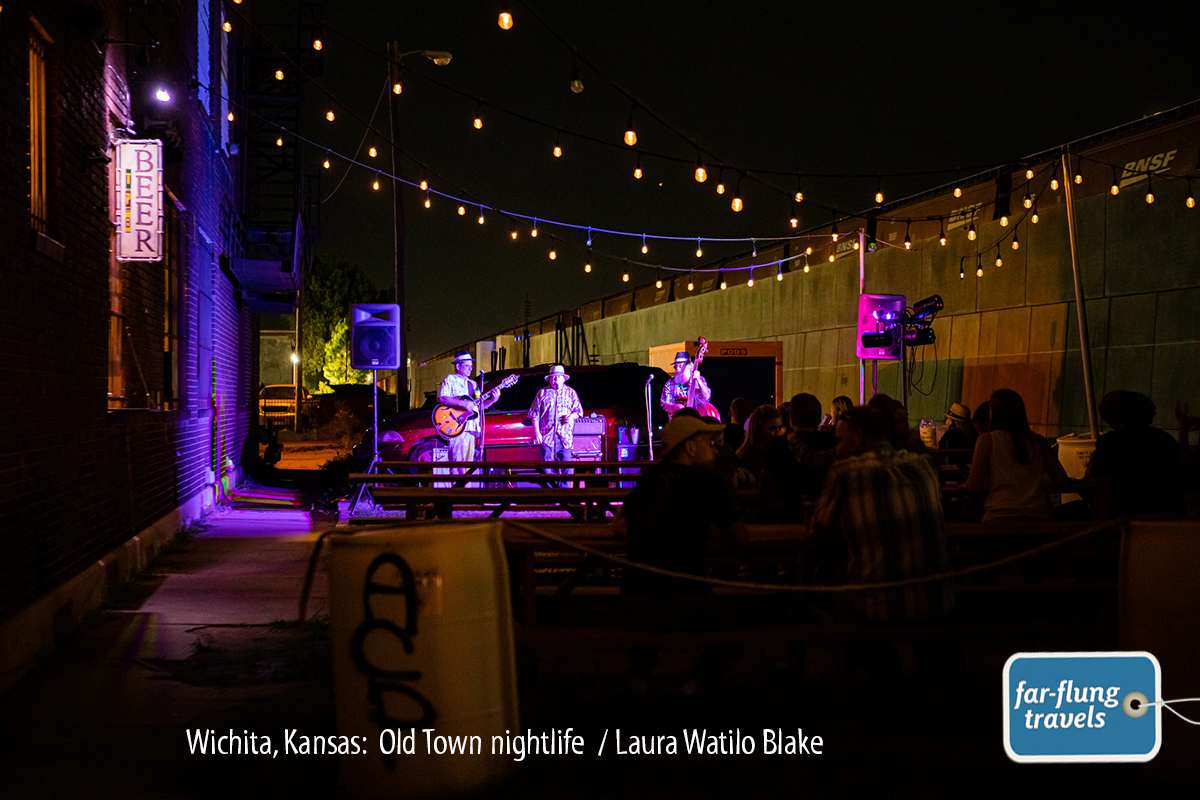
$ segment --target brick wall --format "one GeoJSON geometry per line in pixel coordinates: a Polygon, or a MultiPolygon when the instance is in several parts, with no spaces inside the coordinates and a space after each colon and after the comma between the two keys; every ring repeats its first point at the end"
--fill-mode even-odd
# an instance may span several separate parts
{"type": "Polygon", "coordinates": [[[80,4],[57,0],[5,3],[0,21],[0,274],[8,301],[0,322],[0,620],[23,607],[218,480],[211,457],[215,453],[238,463],[251,418],[251,381],[254,379],[253,318],[218,258],[232,245],[218,239],[223,198],[235,203],[236,164],[219,152],[211,116],[187,84],[195,67],[196,0],[165,0],[136,13],[130,31],[124,30],[125,3],[94,2],[95,17],[80,13],[80,4]],[[131,126],[139,138],[170,137],[164,183],[179,198],[179,402],[161,403],[165,303],[162,263],[128,263],[120,265],[125,409],[108,410],[110,227],[107,165],[103,161],[112,129],[131,126]],[[28,38],[35,32],[28,19],[31,11],[53,41],[46,47],[49,91],[49,236],[63,247],[57,257],[37,252],[28,203],[28,38]],[[173,81],[174,103],[152,108],[146,98],[148,73],[133,63],[133,49],[101,44],[103,39],[144,38],[137,13],[161,43],[152,53],[152,65],[173,81]],[[209,382],[214,358],[217,406],[209,382]],[[148,125],[148,118],[164,120],[169,126],[148,125]]]}

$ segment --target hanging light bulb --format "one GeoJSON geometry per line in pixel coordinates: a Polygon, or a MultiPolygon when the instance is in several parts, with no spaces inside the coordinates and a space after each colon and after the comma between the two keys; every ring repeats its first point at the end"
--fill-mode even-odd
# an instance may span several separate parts
{"type": "Polygon", "coordinates": [[[330,167],[330,161],[327,154],[327,156],[323,162],[323,168],[325,169],[329,169],[330,167]]]}
{"type": "Polygon", "coordinates": [[[831,252],[828,257],[828,261],[831,263],[834,262],[835,258],[835,253],[831,252]]]}
{"type": "Polygon", "coordinates": [[[806,253],[805,260],[803,271],[805,274],[809,273],[810,267],[807,254],[806,253]]]}
{"type": "Polygon", "coordinates": [[[317,38],[313,40],[312,46],[314,50],[319,51],[323,49],[323,43],[321,39],[317,38]]]}
{"type": "Polygon", "coordinates": [[[744,206],[742,199],[740,196],[740,184],[741,178],[739,177],[735,190],[734,196],[731,202],[731,207],[734,212],[740,212],[744,206]]]}
{"type": "Polygon", "coordinates": [[[944,219],[940,219],[939,222],[940,229],[939,236],[939,241],[940,245],[945,246],[947,241],[945,232],[944,223],[944,219]]]}
{"type": "Polygon", "coordinates": [[[586,256],[585,261],[584,269],[585,273],[589,273],[592,271],[591,256],[591,250],[589,249],[586,256]]]}
{"type": "Polygon", "coordinates": [[[478,130],[483,127],[483,123],[481,115],[481,103],[477,103],[477,106],[473,123],[474,128],[478,130]]]}
{"type": "Polygon", "coordinates": [[[235,112],[231,111],[227,113],[227,119],[230,123],[234,121],[234,113],[235,112]]]}
{"type": "Polygon", "coordinates": [[[656,280],[655,287],[658,289],[662,289],[663,283],[661,276],[661,270],[660,270],[656,280]]]}
{"type": "Polygon", "coordinates": [[[747,286],[749,287],[753,287],[754,283],[753,273],[751,270],[751,274],[747,282],[747,286]]]}
{"type": "Polygon", "coordinates": [[[1081,160],[1075,171],[1073,179],[1075,184],[1078,185],[1082,183],[1083,178],[1081,170],[1082,170],[1082,160],[1081,160]]]}
{"type": "Polygon", "coordinates": [[[696,257],[698,258],[702,257],[703,253],[701,245],[701,240],[697,239],[696,257]]]}
{"type": "Polygon", "coordinates": [[[536,238],[538,236],[537,219],[535,218],[533,222],[532,230],[530,234],[532,238],[536,238]]]}
{"type": "Polygon", "coordinates": [[[707,171],[699,154],[698,155],[694,173],[695,180],[699,183],[704,183],[707,179],[708,176],[707,171]]]}
{"type": "Polygon", "coordinates": [[[976,273],[977,277],[983,277],[983,269],[980,262],[977,257],[977,266],[976,273]]]}
{"type": "Polygon", "coordinates": [[[223,23],[223,30],[226,32],[231,32],[232,28],[231,24],[228,20],[223,23]]]}
{"type": "Polygon", "coordinates": [[[999,245],[997,245],[996,254],[995,265],[998,267],[1002,267],[1003,263],[1000,250],[999,245]]]}
{"type": "Polygon", "coordinates": [[[723,275],[723,270],[719,274],[719,288],[724,291],[727,287],[727,285],[723,275]]]}
{"type": "Polygon", "coordinates": [[[560,142],[561,136],[560,131],[556,136],[556,141],[552,152],[553,152],[554,157],[558,158],[562,156],[562,150],[560,142]]]}
{"type": "Polygon", "coordinates": [[[781,282],[783,280],[782,265],[781,263],[777,269],[777,273],[776,280],[781,282]]]}
{"type": "Polygon", "coordinates": [[[1027,187],[1023,202],[1025,208],[1031,208],[1033,204],[1033,198],[1029,192],[1027,187]]]}
{"type": "Polygon", "coordinates": [[[1113,171],[1113,178],[1112,183],[1109,190],[1112,195],[1116,196],[1119,192],[1119,187],[1116,169],[1114,166],[1113,171]]]}
{"type": "Polygon", "coordinates": [[[518,232],[515,223],[511,227],[510,232],[510,236],[513,241],[517,240],[518,236],[518,232]]]}
{"type": "Polygon", "coordinates": [[[882,192],[881,185],[881,178],[877,178],[877,190],[874,197],[877,204],[882,204],[884,196],[882,192]]]}
{"type": "Polygon", "coordinates": [[[812,255],[814,249],[810,246],[806,248],[805,255],[808,256],[808,255],[812,255]]]}
{"type": "Polygon", "coordinates": [[[648,253],[648,249],[645,234],[643,234],[641,252],[644,254],[648,253]]]}
{"type": "Polygon", "coordinates": [[[332,122],[335,118],[335,112],[331,110],[326,112],[326,120],[332,122]]]}
{"type": "Polygon", "coordinates": [[[797,184],[796,189],[794,195],[794,201],[797,203],[803,202],[804,196],[801,185],[801,176],[797,174],[797,184]]]}
{"type": "Polygon", "coordinates": [[[1018,237],[1015,232],[1012,240],[1011,247],[1014,251],[1019,249],[1020,246],[1018,237]]]}
{"type": "Polygon", "coordinates": [[[629,282],[630,277],[628,272],[622,274],[622,282],[626,282],[625,283],[629,282]]]}
{"type": "Polygon", "coordinates": [[[1039,215],[1035,206],[1032,211],[1031,217],[1030,219],[1032,224],[1037,224],[1039,221],[1039,215]]]}
{"type": "Polygon", "coordinates": [[[963,263],[961,259],[960,262],[960,271],[959,275],[960,279],[961,280],[965,278],[965,273],[963,263]]]}
{"type": "Polygon", "coordinates": [[[960,198],[962,195],[962,188],[956,185],[953,191],[954,198],[960,198]]]}
{"type": "Polygon", "coordinates": [[[379,174],[378,171],[372,184],[373,190],[379,190],[380,187],[379,174]]]}
{"type": "Polygon", "coordinates": [[[1147,192],[1145,200],[1147,204],[1152,204],[1155,198],[1153,193],[1152,184],[1152,174],[1147,172],[1148,184],[1147,192]]]}
{"type": "Polygon", "coordinates": [[[510,30],[513,26],[513,17],[507,2],[501,3],[498,18],[498,24],[501,29],[506,30],[510,30]]]}
{"type": "Polygon", "coordinates": [[[284,143],[282,137],[278,137],[276,141],[276,145],[280,147],[282,147],[284,143]]]}
{"type": "Polygon", "coordinates": [[[831,236],[832,242],[837,243],[839,236],[839,232],[835,221],[832,226],[831,236]]]}
{"type": "Polygon", "coordinates": [[[912,246],[912,242],[910,234],[911,220],[908,220],[906,224],[906,233],[905,238],[903,243],[905,250],[911,250],[912,246]]]}
{"type": "Polygon", "coordinates": [[[480,204],[479,209],[479,215],[476,221],[481,225],[485,223],[485,219],[482,206],[480,204]]]}
{"type": "Polygon", "coordinates": [[[422,191],[428,190],[428,183],[426,178],[422,176],[419,186],[422,191]]]}
{"type": "Polygon", "coordinates": [[[625,144],[632,147],[637,143],[637,135],[633,128],[633,113],[635,106],[630,109],[627,124],[627,128],[624,134],[624,140],[625,144]]]}
{"type": "Polygon", "coordinates": [[[465,215],[465,206],[463,205],[459,205],[457,209],[457,211],[458,215],[463,216],[465,215]]]}
{"type": "Polygon", "coordinates": [[[368,155],[373,158],[377,156],[377,149],[373,146],[368,149],[368,155]]]}
{"type": "Polygon", "coordinates": [[[967,232],[967,237],[970,241],[974,241],[977,237],[977,233],[974,225],[972,221],[969,225],[967,232]]]}
{"type": "Polygon", "coordinates": [[[551,241],[551,246],[549,252],[549,260],[556,260],[557,256],[555,246],[555,240],[553,235],[551,241]]]}
{"type": "Polygon", "coordinates": [[[1059,182],[1056,175],[1051,178],[1050,184],[1050,188],[1055,191],[1057,191],[1059,187],[1059,182]]]}
{"type": "Polygon", "coordinates": [[[431,200],[427,191],[426,193],[423,206],[427,209],[431,207],[431,200]]]}
{"type": "Polygon", "coordinates": [[[1188,178],[1187,183],[1188,186],[1187,193],[1185,200],[1185,204],[1187,208],[1191,209],[1195,207],[1196,203],[1192,190],[1191,178],[1188,178]]]}
{"type": "Polygon", "coordinates": [[[789,221],[790,226],[794,229],[798,227],[798,217],[796,213],[795,205],[796,201],[793,199],[792,206],[789,221]]]}
{"type": "Polygon", "coordinates": [[[853,244],[853,248],[855,251],[859,250],[860,246],[858,241],[854,239],[853,244]]]}
{"type": "Polygon", "coordinates": [[[1025,176],[1027,180],[1031,180],[1034,176],[1034,172],[1032,168],[1027,168],[1026,173],[1025,171],[1025,176]]]}
{"type": "Polygon", "coordinates": [[[1001,227],[1007,227],[1009,223],[1008,215],[1002,215],[1000,221],[1001,227]]]}
{"type": "Polygon", "coordinates": [[[572,71],[570,85],[570,90],[576,94],[582,93],[584,89],[584,85],[581,79],[580,73],[577,66],[573,66],[572,71]]]}
{"type": "Polygon", "coordinates": [[[692,292],[694,289],[694,284],[690,278],[687,284],[687,291],[692,292]]]}
{"type": "Polygon", "coordinates": [[[284,74],[282,70],[275,70],[275,76],[276,80],[282,81],[284,78],[284,74]]]}
{"type": "Polygon", "coordinates": [[[399,95],[402,93],[402,84],[398,81],[392,85],[392,90],[394,94],[399,95]]]}
{"type": "Polygon", "coordinates": [[[640,165],[641,154],[639,153],[635,167],[634,174],[635,179],[639,179],[639,180],[643,177],[643,173],[642,169],[640,165]]]}

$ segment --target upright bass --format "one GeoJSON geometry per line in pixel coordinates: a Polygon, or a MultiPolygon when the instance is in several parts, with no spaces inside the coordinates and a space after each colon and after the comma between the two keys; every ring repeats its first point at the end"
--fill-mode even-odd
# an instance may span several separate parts
{"type": "Polygon", "coordinates": [[[697,340],[698,348],[692,367],[692,376],[689,381],[686,407],[695,408],[701,416],[721,421],[721,416],[717,408],[710,403],[700,399],[698,392],[698,379],[699,368],[707,352],[708,344],[706,338],[702,336],[697,340]]]}

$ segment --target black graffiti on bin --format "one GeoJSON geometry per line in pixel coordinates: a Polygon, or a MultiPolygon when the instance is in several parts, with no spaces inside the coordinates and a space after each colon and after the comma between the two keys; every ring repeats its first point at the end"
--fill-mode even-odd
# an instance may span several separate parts
{"type": "MultiPolygon", "coordinates": [[[[422,680],[422,672],[415,670],[384,669],[371,663],[365,651],[366,637],[376,631],[382,631],[398,639],[406,654],[412,655],[415,649],[414,640],[418,632],[418,601],[416,585],[412,568],[401,556],[393,553],[382,553],[372,561],[366,572],[363,591],[364,619],[355,630],[350,641],[351,655],[359,671],[368,678],[367,702],[371,710],[368,718],[378,726],[381,733],[388,728],[419,728],[432,727],[438,714],[432,704],[420,691],[406,682],[422,680]],[[404,598],[405,614],[403,626],[390,619],[375,617],[371,597],[377,595],[399,595],[404,598]],[[386,715],[384,699],[387,692],[395,692],[408,697],[421,709],[421,716],[416,719],[397,719],[386,715]],[[376,573],[386,565],[394,567],[400,574],[402,581],[400,587],[374,581],[376,573]]],[[[381,753],[382,760],[389,770],[395,767],[395,755],[381,753]]]]}

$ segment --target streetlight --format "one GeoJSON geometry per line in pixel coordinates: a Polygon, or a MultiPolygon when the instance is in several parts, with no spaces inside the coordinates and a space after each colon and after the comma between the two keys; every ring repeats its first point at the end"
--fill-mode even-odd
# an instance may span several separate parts
{"type": "MultiPolygon", "coordinates": [[[[396,394],[399,400],[402,385],[407,392],[407,329],[408,323],[406,299],[406,256],[405,252],[406,230],[402,191],[402,183],[393,180],[394,255],[395,302],[399,307],[399,341],[400,367],[397,371],[396,384],[396,394]]],[[[400,156],[400,114],[399,99],[402,89],[400,77],[400,63],[404,58],[417,55],[425,57],[438,66],[447,66],[452,58],[451,52],[436,50],[416,50],[402,53],[398,42],[393,41],[388,43],[389,75],[393,90],[389,97],[392,164],[392,174],[399,176],[400,156]]]]}

